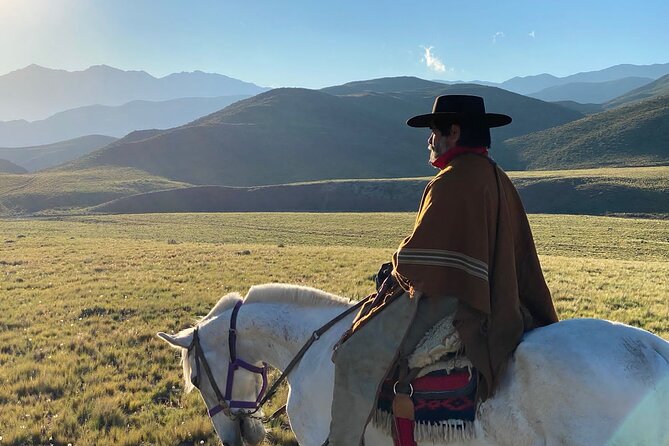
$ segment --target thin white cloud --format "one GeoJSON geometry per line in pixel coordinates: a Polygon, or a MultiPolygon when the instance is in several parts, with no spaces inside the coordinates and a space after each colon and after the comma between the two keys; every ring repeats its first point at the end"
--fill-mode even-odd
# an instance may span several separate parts
{"type": "Polygon", "coordinates": [[[535,32],[533,29],[528,35],[533,38],[535,38],[535,32]]]}
{"type": "Polygon", "coordinates": [[[426,63],[426,66],[433,71],[442,73],[446,71],[446,67],[443,62],[432,53],[433,46],[427,47],[423,46],[424,52],[423,59],[422,57],[421,61],[426,63]]]}
{"type": "Polygon", "coordinates": [[[505,33],[500,31],[497,31],[492,37],[492,43],[495,44],[500,40],[505,37],[505,33]]]}

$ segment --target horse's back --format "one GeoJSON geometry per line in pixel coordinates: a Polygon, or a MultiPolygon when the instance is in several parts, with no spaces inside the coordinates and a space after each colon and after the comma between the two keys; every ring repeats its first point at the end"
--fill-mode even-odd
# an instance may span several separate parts
{"type": "Polygon", "coordinates": [[[538,437],[551,438],[557,444],[583,445],[608,444],[612,445],[653,444],[664,445],[669,439],[669,430],[665,420],[669,419],[669,343],[648,332],[625,325],[594,319],[572,319],[534,330],[526,335],[514,354],[497,394],[489,406],[491,415],[503,410],[502,401],[516,423],[525,423],[538,437]]]}
{"type": "Polygon", "coordinates": [[[514,355],[515,360],[528,360],[558,369],[561,374],[573,374],[577,376],[589,375],[606,381],[599,384],[605,386],[609,380],[614,387],[624,382],[643,388],[655,385],[658,377],[669,373],[669,342],[662,339],[646,331],[623,324],[597,319],[571,319],[534,330],[526,334],[514,355]]]}

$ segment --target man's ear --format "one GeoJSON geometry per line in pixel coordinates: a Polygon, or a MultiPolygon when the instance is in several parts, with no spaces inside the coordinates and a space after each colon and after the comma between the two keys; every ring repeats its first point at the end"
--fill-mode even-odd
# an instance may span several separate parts
{"type": "Polygon", "coordinates": [[[450,134],[449,136],[451,136],[455,137],[456,141],[459,139],[460,135],[460,128],[459,124],[457,124],[453,123],[452,125],[451,123],[450,134]]]}
{"type": "Polygon", "coordinates": [[[459,125],[454,123],[455,124],[451,124],[450,129],[450,133],[446,136],[448,143],[448,147],[451,147],[456,146],[460,138],[460,127],[459,125]]]}

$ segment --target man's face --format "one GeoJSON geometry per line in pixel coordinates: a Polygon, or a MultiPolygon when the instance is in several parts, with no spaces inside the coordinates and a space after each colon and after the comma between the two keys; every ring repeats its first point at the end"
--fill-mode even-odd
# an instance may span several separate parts
{"type": "Polygon", "coordinates": [[[431,133],[428,139],[428,149],[430,152],[430,164],[448,150],[453,147],[455,147],[460,136],[460,128],[458,124],[452,124],[450,127],[450,134],[445,134],[435,127],[431,127],[431,133]]]}
{"type": "Polygon", "coordinates": [[[427,141],[430,154],[429,162],[431,163],[437,159],[441,154],[445,152],[443,149],[444,146],[442,133],[436,128],[431,128],[431,133],[427,141]]]}

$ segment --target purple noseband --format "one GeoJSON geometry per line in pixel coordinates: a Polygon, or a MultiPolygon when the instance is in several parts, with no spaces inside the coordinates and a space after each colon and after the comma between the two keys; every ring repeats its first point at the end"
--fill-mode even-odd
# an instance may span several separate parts
{"type": "MultiPolygon", "coordinates": [[[[237,358],[236,346],[237,338],[236,326],[238,313],[244,301],[239,300],[233,309],[231,316],[228,341],[229,345],[230,360],[228,368],[224,398],[230,408],[255,409],[259,409],[259,403],[262,399],[267,388],[267,380],[268,365],[264,362],[262,367],[255,366],[241,359],[237,358]],[[232,393],[235,371],[241,368],[256,374],[260,374],[262,378],[262,387],[255,401],[241,401],[232,399],[232,393]]],[[[223,408],[220,404],[209,410],[210,417],[212,417],[221,411],[223,408]]]]}
{"type": "Polygon", "coordinates": [[[262,367],[255,366],[241,359],[237,358],[236,349],[236,344],[237,338],[236,329],[237,315],[244,301],[240,300],[236,303],[231,316],[228,341],[230,357],[227,376],[225,394],[221,393],[200,344],[198,328],[196,327],[193,333],[193,340],[187,351],[195,350],[196,374],[193,380],[193,385],[199,388],[200,374],[200,363],[201,363],[213,389],[217,397],[218,404],[208,411],[210,418],[221,412],[225,412],[229,416],[234,416],[230,409],[252,409],[252,413],[256,412],[261,406],[260,402],[263,398],[267,388],[268,379],[267,374],[269,366],[264,361],[262,367]],[[241,368],[262,376],[262,387],[255,401],[241,401],[232,399],[232,393],[235,371],[241,368]]]}

